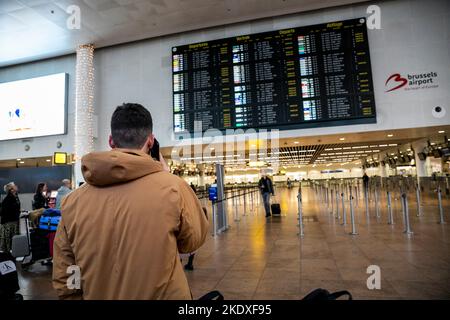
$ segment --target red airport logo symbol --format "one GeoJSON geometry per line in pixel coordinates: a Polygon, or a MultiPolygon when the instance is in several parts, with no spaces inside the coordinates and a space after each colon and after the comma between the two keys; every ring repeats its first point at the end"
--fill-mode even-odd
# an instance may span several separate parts
{"type": "Polygon", "coordinates": [[[408,80],[406,78],[400,77],[402,76],[398,73],[394,73],[396,74],[393,74],[386,80],[385,85],[387,87],[389,82],[393,82],[393,84],[397,84],[397,85],[393,87],[386,91],[386,92],[390,92],[398,89],[404,86],[408,83],[408,80]]]}

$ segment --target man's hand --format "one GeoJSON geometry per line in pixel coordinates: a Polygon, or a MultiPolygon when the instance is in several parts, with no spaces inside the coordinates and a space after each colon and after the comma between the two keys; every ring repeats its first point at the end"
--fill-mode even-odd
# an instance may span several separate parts
{"type": "Polygon", "coordinates": [[[164,158],[161,153],[159,155],[160,161],[162,165],[164,171],[170,172],[170,170],[164,158]]]}

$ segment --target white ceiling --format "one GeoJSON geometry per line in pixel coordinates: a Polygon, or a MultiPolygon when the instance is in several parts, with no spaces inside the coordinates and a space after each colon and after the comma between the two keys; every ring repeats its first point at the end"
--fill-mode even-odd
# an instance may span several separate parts
{"type": "Polygon", "coordinates": [[[0,0],[0,66],[11,65],[75,52],[75,48],[80,44],[93,43],[97,48],[121,43],[192,30],[274,16],[360,2],[364,0],[197,0],[39,0],[0,0]],[[81,30],[69,30],[66,25],[69,15],[65,10],[71,5],[78,5],[81,11],[81,30]]]}

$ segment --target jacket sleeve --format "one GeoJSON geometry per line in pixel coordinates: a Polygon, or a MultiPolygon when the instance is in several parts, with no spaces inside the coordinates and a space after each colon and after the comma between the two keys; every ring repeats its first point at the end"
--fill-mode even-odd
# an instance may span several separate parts
{"type": "Polygon", "coordinates": [[[7,196],[8,197],[5,197],[2,203],[2,209],[0,212],[2,217],[6,217],[12,214],[10,213],[14,210],[13,205],[11,201],[11,198],[7,196]]]}
{"type": "Polygon", "coordinates": [[[5,215],[7,208],[7,198],[5,197],[2,202],[1,204],[0,211],[0,218],[5,215]]]}
{"type": "Polygon", "coordinates": [[[198,249],[205,241],[209,228],[209,224],[201,206],[200,202],[190,186],[185,181],[181,181],[179,185],[181,214],[179,231],[177,237],[177,245],[180,253],[189,253],[198,249]]]}
{"type": "Polygon", "coordinates": [[[55,237],[53,251],[53,276],[52,280],[54,289],[56,290],[57,294],[60,299],[82,299],[82,290],[69,289],[67,285],[67,281],[71,274],[67,273],[67,268],[70,266],[75,265],[75,258],[70,245],[65,225],[64,224],[63,218],[61,218],[55,237]]]}

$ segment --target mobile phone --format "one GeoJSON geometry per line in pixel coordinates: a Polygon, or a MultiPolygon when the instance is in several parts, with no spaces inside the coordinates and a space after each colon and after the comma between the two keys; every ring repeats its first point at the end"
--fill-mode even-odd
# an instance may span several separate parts
{"type": "Polygon", "coordinates": [[[155,137],[153,145],[149,152],[149,155],[151,155],[151,157],[158,161],[160,161],[160,154],[159,147],[159,143],[155,137]]]}

